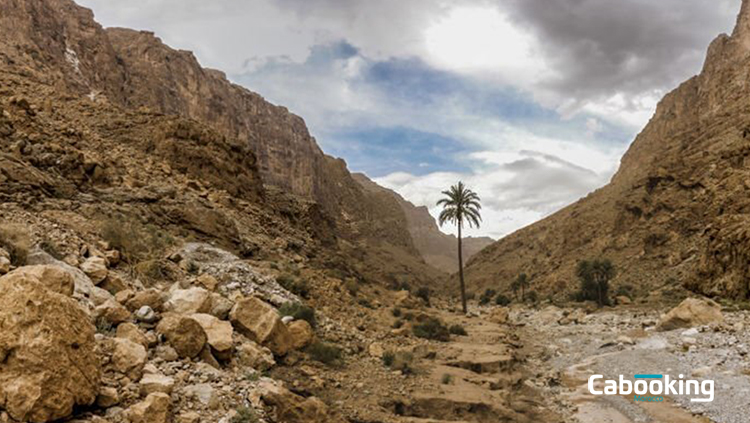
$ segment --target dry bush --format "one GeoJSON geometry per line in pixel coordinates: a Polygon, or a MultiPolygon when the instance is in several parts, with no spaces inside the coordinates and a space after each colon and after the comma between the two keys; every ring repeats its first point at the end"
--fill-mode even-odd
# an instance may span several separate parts
{"type": "Polygon", "coordinates": [[[31,245],[31,238],[27,229],[20,225],[12,224],[2,224],[0,227],[0,247],[6,250],[10,255],[11,263],[15,266],[23,266],[26,262],[31,245]]]}

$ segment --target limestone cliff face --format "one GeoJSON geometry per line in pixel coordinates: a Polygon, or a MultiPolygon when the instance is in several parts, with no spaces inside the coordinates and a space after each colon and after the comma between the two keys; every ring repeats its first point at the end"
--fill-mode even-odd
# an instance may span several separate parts
{"type": "Polygon", "coordinates": [[[653,117],[623,157],[620,168],[610,184],[544,220],[504,238],[474,257],[467,269],[468,280],[477,288],[496,286],[507,289],[509,283],[520,271],[532,275],[532,285],[540,291],[563,294],[577,288],[573,270],[577,261],[594,257],[609,257],[621,269],[615,284],[628,284],[647,289],[681,284],[700,293],[741,298],[750,297],[750,234],[747,229],[750,220],[750,88],[750,1],[744,0],[736,28],[731,36],[721,35],[710,46],[702,73],[679,86],[660,102],[653,117]]]}
{"type": "MultiPolygon", "coordinates": [[[[458,261],[457,256],[458,246],[456,237],[441,232],[435,220],[424,206],[418,207],[406,200],[394,191],[381,187],[362,174],[354,173],[354,178],[368,191],[396,199],[406,217],[408,229],[415,246],[426,262],[433,267],[448,273],[454,273],[458,271],[458,261]]],[[[486,237],[465,237],[462,244],[465,261],[493,242],[492,238],[486,237]]]]}
{"type": "Polygon", "coordinates": [[[338,234],[350,240],[389,243],[412,255],[418,255],[406,228],[406,218],[394,199],[373,199],[352,178],[343,161],[326,156],[309,133],[303,119],[288,112],[286,108],[270,104],[259,95],[229,82],[222,72],[202,68],[190,52],[178,51],[166,46],[152,33],[121,29],[104,29],[94,21],[92,12],[68,0],[6,0],[0,4],[0,60],[39,79],[78,94],[123,106],[190,118],[209,124],[227,137],[247,143],[257,159],[257,165],[264,182],[320,204],[325,211],[335,219],[338,234]]]}

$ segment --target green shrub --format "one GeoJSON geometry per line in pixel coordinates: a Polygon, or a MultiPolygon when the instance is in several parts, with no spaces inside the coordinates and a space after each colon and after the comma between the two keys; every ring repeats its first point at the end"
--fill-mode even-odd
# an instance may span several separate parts
{"type": "Polygon", "coordinates": [[[246,407],[241,407],[236,410],[236,415],[231,419],[231,423],[257,423],[259,420],[254,410],[250,408],[246,407]]]}
{"type": "Polygon", "coordinates": [[[309,286],[307,282],[287,273],[285,273],[277,276],[276,280],[283,288],[292,293],[303,298],[309,298],[309,286]]]}
{"type": "Polygon", "coordinates": [[[402,314],[402,312],[400,308],[396,307],[394,308],[393,308],[391,312],[392,316],[397,318],[401,316],[402,314]]]}
{"type": "Polygon", "coordinates": [[[448,384],[452,384],[453,379],[452,375],[445,373],[447,374],[443,374],[441,379],[441,383],[446,385],[448,384]]]}
{"type": "Polygon", "coordinates": [[[289,302],[284,304],[279,308],[279,312],[281,316],[290,316],[297,320],[304,320],[308,322],[312,327],[316,327],[316,321],[315,310],[311,307],[303,304],[297,303],[293,303],[289,302]]]}
{"type": "Polygon", "coordinates": [[[415,296],[421,299],[429,306],[430,304],[430,297],[431,293],[429,288],[425,287],[421,287],[416,291],[415,296]]]}
{"type": "Polygon", "coordinates": [[[100,232],[102,238],[108,243],[110,247],[119,251],[123,261],[129,264],[135,264],[142,261],[153,259],[175,243],[174,238],[168,233],[154,225],[145,225],[130,219],[121,216],[105,220],[101,225],[100,232]]]}
{"type": "Polygon", "coordinates": [[[527,299],[533,304],[535,304],[539,302],[539,300],[538,293],[535,291],[529,291],[527,295],[527,299]]]}
{"type": "Polygon", "coordinates": [[[575,297],[579,301],[596,301],[600,307],[609,304],[609,300],[608,293],[610,280],[614,278],[616,271],[614,266],[610,260],[589,260],[579,262],[576,270],[576,274],[580,282],[580,289],[575,297]]]}
{"type": "Polygon", "coordinates": [[[4,224],[0,226],[0,248],[4,249],[9,253],[11,263],[15,266],[21,266],[25,265],[30,247],[31,247],[31,240],[29,232],[23,226],[12,224],[4,224]]]}
{"type": "Polygon", "coordinates": [[[407,321],[413,321],[415,318],[414,314],[412,312],[408,312],[403,315],[403,319],[407,321]]]}
{"type": "Polygon", "coordinates": [[[403,320],[399,319],[398,319],[393,323],[392,328],[394,329],[398,329],[404,326],[405,322],[403,320]]]}
{"type": "Polygon", "coordinates": [[[412,366],[413,359],[413,355],[409,352],[401,351],[395,352],[389,351],[384,353],[382,360],[384,365],[392,370],[396,370],[400,371],[404,374],[410,374],[414,373],[412,366]]]}
{"type": "Polygon", "coordinates": [[[468,334],[464,327],[459,324],[455,324],[450,326],[449,331],[450,334],[461,336],[467,336],[468,334]]]}
{"type": "Polygon", "coordinates": [[[489,304],[492,299],[496,294],[496,291],[492,289],[488,289],[480,296],[479,303],[480,305],[484,305],[489,304]]]}
{"type": "Polygon", "coordinates": [[[347,291],[352,297],[356,297],[358,295],[360,288],[359,284],[356,279],[352,278],[350,278],[345,281],[344,285],[347,291]]]}
{"type": "Polygon", "coordinates": [[[450,337],[449,329],[438,319],[433,317],[429,317],[423,322],[414,325],[412,329],[415,336],[420,338],[445,342],[449,341],[450,337]]]}
{"type": "Polygon", "coordinates": [[[65,256],[61,253],[57,244],[51,240],[47,239],[43,239],[43,240],[39,242],[38,246],[41,250],[45,252],[54,258],[58,260],[62,260],[65,256]]]}
{"type": "Polygon", "coordinates": [[[155,283],[169,278],[170,273],[165,263],[157,259],[147,260],[139,262],[133,269],[135,274],[140,278],[152,283],[155,283]]]}
{"type": "Polygon", "coordinates": [[[503,306],[507,306],[511,304],[511,299],[506,296],[502,294],[498,294],[496,298],[495,299],[495,304],[498,305],[503,306]]]}
{"type": "Polygon", "coordinates": [[[342,350],[337,346],[319,341],[317,341],[307,347],[306,351],[313,360],[329,365],[337,363],[342,358],[342,350]]]}

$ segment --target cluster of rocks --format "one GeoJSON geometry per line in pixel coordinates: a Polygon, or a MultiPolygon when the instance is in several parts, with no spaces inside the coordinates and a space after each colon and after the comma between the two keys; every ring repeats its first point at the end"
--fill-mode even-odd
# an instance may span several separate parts
{"type": "MultiPolygon", "coordinates": [[[[326,405],[314,398],[302,398],[288,390],[280,383],[263,376],[263,372],[276,365],[276,359],[314,342],[315,332],[307,321],[281,317],[275,307],[258,297],[244,295],[241,289],[217,291],[221,283],[209,273],[200,274],[163,290],[157,288],[143,289],[130,282],[114,294],[100,287],[114,274],[106,253],[85,258],[75,267],[39,254],[30,261],[54,262],[16,268],[0,278],[0,377],[0,422],[50,422],[71,416],[77,406],[91,407],[91,412],[79,417],[80,421],[107,421],[141,423],[220,421],[228,422],[243,406],[278,421],[301,422],[330,422],[326,405]]],[[[293,298],[292,294],[279,291],[279,298],[293,298]]]]}

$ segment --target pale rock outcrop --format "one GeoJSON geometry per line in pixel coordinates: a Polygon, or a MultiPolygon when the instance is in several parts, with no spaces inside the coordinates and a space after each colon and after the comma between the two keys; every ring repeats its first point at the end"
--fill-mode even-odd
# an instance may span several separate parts
{"type": "Polygon", "coordinates": [[[108,273],[107,260],[101,257],[90,257],[80,265],[81,270],[90,278],[95,285],[99,284],[106,279],[108,273]]]}
{"type": "Polygon", "coordinates": [[[170,298],[165,304],[165,309],[173,312],[182,314],[205,313],[211,311],[211,294],[205,289],[196,287],[185,289],[175,289],[171,291],[170,298]]]}
{"type": "Polygon", "coordinates": [[[709,299],[688,298],[679,305],[671,310],[665,315],[661,317],[656,330],[666,331],[683,328],[687,328],[715,323],[721,323],[725,321],[719,304],[709,299]]]}
{"type": "Polygon", "coordinates": [[[292,339],[287,327],[283,324],[276,309],[272,306],[255,297],[248,297],[237,302],[230,313],[231,322],[238,331],[252,340],[262,345],[266,346],[277,355],[285,355],[292,347],[292,339]]]}
{"type": "Polygon", "coordinates": [[[213,353],[219,358],[223,359],[227,358],[232,351],[234,345],[233,340],[233,336],[234,332],[232,324],[229,322],[220,320],[212,315],[199,313],[189,316],[193,319],[198,322],[203,329],[207,336],[207,343],[211,348],[213,353]]]}
{"type": "Polygon", "coordinates": [[[34,265],[21,267],[13,271],[12,274],[22,277],[28,277],[33,278],[52,291],[67,296],[72,296],[75,288],[75,281],[73,275],[60,266],[50,265],[34,265]]]}
{"type": "Polygon", "coordinates": [[[86,406],[94,403],[99,390],[101,375],[100,361],[96,351],[95,329],[88,315],[73,299],[52,291],[31,278],[13,274],[0,277],[0,375],[0,408],[5,409],[14,420],[33,422],[48,422],[69,416],[76,405],[86,406]]]}

